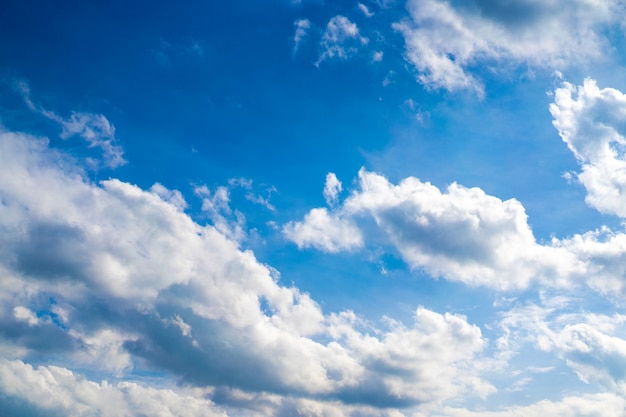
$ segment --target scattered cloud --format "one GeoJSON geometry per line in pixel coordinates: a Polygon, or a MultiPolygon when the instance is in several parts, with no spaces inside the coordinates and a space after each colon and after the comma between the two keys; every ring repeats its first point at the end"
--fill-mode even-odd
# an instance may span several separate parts
{"type": "Polygon", "coordinates": [[[140,415],[157,415],[165,417],[187,417],[202,416],[227,417],[226,413],[209,400],[202,398],[201,392],[176,388],[152,388],[133,382],[123,382],[111,383],[106,381],[98,382],[92,381],[65,368],[54,366],[40,366],[36,368],[19,360],[1,360],[0,367],[0,404],[4,415],[11,417],[30,415],[35,416],[96,415],[105,417],[121,416],[128,417],[140,415]]]}
{"type": "Polygon", "coordinates": [[[418,80],[428,88],[438,89],[442,88],[451,91],[472,90],[481,95],[485,94],[482,82],[471,71],[479,63],[485,64],[494,63],[501,67],[502,63],[521,64],[545,68],[550,71],[591,59],[602,59],[606,50],[606,41],[602,34],[605,28],[620,24],[626,15],[626,9],[621,1],[590,2],[585,0],[574,0],[565,7],[557,2],[539,2],[532,0],[525,0],[514,2],[498,2],[478,0],[471,2],[464,2],[440,0],[409,0],[406,5],[411,17],[393,25],[404,36],[406,47],[406,58],[418,70],[418,80]]]}
{"type": "MultiPolygon", "coordinates": [[[[445,408],[441,411],[428,414],[429,417],[507,417],[536,416],[547,415],[557,417],[608,417],[618,415],[623,412],[626,405],[626,401],[622,396],[611,393],[601,393],[597,394],[589,394],[572,396],[568,396],[558,401],[543,400],[533,404],[525,406],[512,406],[500,411],[488,411],[484,410],[474,411],[470,411],[466,409],[445,408]]],[[[418,413],[416,417],[426,417],[426,415],[418,413]]]]}
{"type": "Polygon", "coordinates": [[[313,247],[329,253],[335,253],[344,250],[351,250],[359,248],[363,246],[363,240],[361,232],[355,224],[348,220],[330,214],[326,208],[317,208],[311,210],[304,218],[302,222],[290,222],[283,227],[283,233],[290,240],[297,244],[299,248],[306,248],[313,247]]]}
{"type": "Polygon", "coordinates": [[[339,194],[342,190],[342,185],[341,181],[339,181],[334,173],[328,173],[326,177],[326,182],[324,188],[323,194],[326,201],[328,205],[332,207],[337,203],[339,194]]]}
{"type": "Polygon", "coordinates": [[[319,66],[323,60],[337,58],[346,59],[357,51],[359,46],[367,44],[368,38],[360,36],[359,30],[356,24],[351,21],[346,17],[341,15],[337,15],[330,19],[327,25],[320,44],[322,51],[315,65],[319,66]]]}
{"type": "MultiPolygon", "coordinates": [[[[414,406],[466,394],[484,396],[494,390],[481,376],[477,364],[486,343],[478,327],[468,323],[466,317],[417,308],[412,326],[394,322],[378,327],[347,311],[324,315],[314,300],[294,287],[281,286],[271,268],[259,263],[251,252],[240,250],[228,231],[221,232],[218,226],[200,226],[181,210],[183,198],[159,184],[148,191],[112,178],[96,185],[56,163],[59,153],[51,150],[45,140],[5,130],[0,135],[0,199],[0,269],[4,280],[0,281],[0,330],[12,353],[0,367],[2,389],[12,397],[11,406],[69,414],[98,409],[105,416],[114,404],[118,415],[135,415],[137,403],[152,408],[157,398],[171,402],[172,415],[196,415],[196,405],[219,415],[223,412],[206,399],[187,400],[183,391],[147,388],[136,382],[94,383],[72,372],[72,367],[99,369],[105,363],[106,371],[128,380],[128,372],[156,370],[181,383],[201,389],[226,386],[254,395],[263,393],[294,398],[299,404],[322,410],[337,402],[379,409],[414,406]],[[35,368],[28,364],[29,352],[45,352],[48,359],[60,365],[35,368]],[[25,389],[34,379],[45,392],[34,405],[25,389]]],[[[228,211],[228,191],[219,187],[212,191],[201,187],[195,191],[203,197],[206,211],[228,211]]],[[[341,227],[326,245],[327,250],[359,244],[352,232],[341,227]]],[[[321,213],[322,221],[335,222],[328,214],[321,213]]],[[[303,230],[293,226],[294,236],[303,230]]]]}
{"type": "Polygon", "coordinates": [[[30,89],[27,83],[23,81],[16,82],[16,90],[21,94],[24,101],[31,110],[57,123],[62,129],[60,136],[63,140],[75,136],[79,136],[87,142],[90,148],[100,148],[103,152],[105,165],[111,168],[119,167],[127,162],[123,157],[123,150],[117,143],[115,136],[115,128],[103,114],[97,114],[81,112],[72,112],[69,118],[63,118],[56,113],[37,105],[32,101],[31,96],[30,89]]]}
{"type": "Polygon", "coordinates": [[[471,285],[482,285],[502,289],[526,288],[535,280],[544,279],[558,283],[559,278],[583,270],[583,264],[564,248],[538,245],[527,222],[527,216],[521,204],[514,199],[503,201],[488,195],[478,188],[466,188],[457,184],[450,185],[444,193],[432,185],[410,177],[394,185],[381,175],[363,170],[359,172],[359,190],[353,192],[331,216],[325,209],[313,209],[301,223],[290,223],[285,229],[287,237],[302,247],[315,247],[331,252],[362,247],[364,240],[386,242],[394,247],[412,268],[426,270],[431,276],[441,276],[471,285]],[[367,219],[374,219],[374,229],[367,226],[367,219]]]}
{"type": "Polygon", "coordinates": [[[298,50],[302,42],[304,41],[308,34],[309,29],[311,28],[311,22],[307,19],[299,19],[294,22],[295,31],[293,39],[294,43],[293,51],[294,55],[298,50]]]}
{"type": "Polygon", "coordinates": [[[610,88],[600,89],[594,80],[586,79],[581,87],[565,82],[556,90],[554,96],[554,103],[549,107],[554,119],[553,124],[558,129],[560,136],[574,154],[581,165],[583,171],[574,175],[587,190],[586,202],[592,207],[604,213],[617,215],[623,219],[626,215],[626,96],[618,90],[610,88]]]}
{"type": "Polygon", "coordinates": [[[370,18],[374,16],[374,13],[370,11],[368,7],[364,4],[362,3],[358,3],[358,7],[361,12],[367,17],[370,18]]]}

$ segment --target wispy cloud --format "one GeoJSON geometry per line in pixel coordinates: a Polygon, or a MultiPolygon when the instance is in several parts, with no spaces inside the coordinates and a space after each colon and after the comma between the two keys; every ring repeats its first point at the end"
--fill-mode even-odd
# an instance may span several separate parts
{"type": "Polygon", "coordinates": [[[322,36],[320,44],[322,51],[315,66],[319,66],[324,60],[333,58],[346,59],[357,51],[359,46],[366,45],[369,40],[365,37],[361,36],[357,25],[351,21],[346,16],[338,15],[330,19],[322,36]]]}
{"type": "Polygon", "coordinates": [[[123,149],[117,143],[115,136],[115,128],[104,115],[84,112],[72,112],[69,118],[63,118],[55,112],[44,108],[35,104],[32,100],[29,85],[24,81],[20,81],[16,83],[16,89],[21,95],[24,101],[31,110],[57,123],[62,129],[60,136],[64,140],[75,136],[79,136],[87,142],[90,148],[100,148],[103,153],[105,165],[111,168],[119,167],[127,162],[123,156],[123,149]]]}

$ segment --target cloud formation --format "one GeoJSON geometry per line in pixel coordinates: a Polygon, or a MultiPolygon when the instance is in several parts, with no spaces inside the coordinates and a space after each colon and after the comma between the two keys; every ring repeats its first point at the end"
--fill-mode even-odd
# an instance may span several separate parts
{"type": "MultiPolygon", "coordinates": [[[[624,294],[626,290],[626,233],[604,227],[584,233],[562,238],[554,237],[547,243],[537,242],[528,223],[524,207],[515,199],[503,201],[477,188],[467,188],[454,182],[443,191],[431,184],[412,177],[405,178],[396,185],[389,182],[384,176],[361,169],[357,188],[342,202],[331,209],[315,208],[300,222],[291,222],[284,229],[286,237],[302,248],[311,247],[334,253],[378,244],[396,251],[411,268],[425,271],[431,276],[503,290],[527,289],[535,283],[551,287],[572,288],[584,283],[604,295],[624,294]]],[[[588,80],[581,86],[575,87],[568,83],[556,90],[554,103],[550,107],[557,129],[582,166],[582,172],[576,176],[588,190],[587,203],[601,211],[622,216],[626,213],[624,198],[626,163],[623,155],[626,100],[621,92],[614,89],[600,90],[592,80],[588,80]]]]}
{"type": "Polygon", "coordinates": [[[587,190],[586,202],[601,212],[626,217],[626,95],[615,89],[610,88],[600,89],[594,80],[587,78],[581,86],[575,86],[566,82],[555,91],[554,103],[549,106],[554,119],[553,124],[558,130],[561,137],[580,163],[583,172],[574,175],[587,190]]]}
{"type": "MultiPolygon", "coordinates": [[[[0,269],[2,274],[0,323],[7,381],[36,379],[49,386],[49,399],[35,407],[72,413],[80,408],[77,391],[101,391],[115,399],[122,409],[133,410],[135,400],[149,402],[164,396],[183,407],[186,401],[169,391],[149,391],[131,380],[133,371],[157,370],[190,387],[229,387],[253,394],[269,393],[321,404],[337,402],[375,408],[396,408],[443,400],[468,393],[485,396],[494,389],[481,378],[476,363],[486,344],[479,328],[468,323],[465,317],[417,308],[412,326],[393,322],[376,327],[348,311],[324,315],[316,302],[296,288],[281,286],[271,269],[259,263],[251,252],[239,250],[237,243],[213,226],[201,226],[182,211],[186,205],[181,195],[158,184],[148,191],[112,178],[95,185],[84,178],[64,155],[51,149],[46,140],[4,130],[0,135],[0,208],[0,269]],[[78,365],[127,379],[125,384],[90,383],[70,370],[78,365]],[[27,364],[42,355],[58,366],[34,368],[27,364]]],[[[20,407],[30,404],[22,391],[7,391],[20,407]]],[[[95,400],[86,407],[106,413],[109,401],[95,400]]],[[[210,192],[212,206],[228,203],[227,196],[210,192]]]]}
{"type": "Polygon", "coordinates": [[[362,246],[362,241],[381,241],[394,247],[408,265],[415,269],[424,269],[429,274],[472,285],[482,285],[502,289],[525,288],[538,279],[557,282],[563,277],[582,269],[582,263],[561,247],[544,246],[537,243],[527,222],[527,217],[521,204],[515,200],[502,201],[476,188],[466,188],[457,184],[450,185],[444,193],[432,185],[409,176],[395,186],[381,175],[363,170],[359,171],[359,190],[355,191],[332,213],[323,208],[313,209],[300,223],[291,223],[285,227],[286,236],[302,247],[316,247],[330,252],[362,246]],[[367,219],[374,219],[374,227],[368,225],[367,219]]]}
{"type": "Polygon", "coordinates": [[[368,44],[368,38],[361,36],[357,25],[346,17],[342,15],[337,15],[330,19],[322,36],[320,43],[322,51],[316,63],[316,67],[320,65],[323,60],[337,58],[346,59],[357,51],[360,45],[368,44]]]}
{"type": "Polygon", "coordinates": [[[601,59],[606,43],[602,33],[605,28],[621,24],[626,12],[623,2],[616,0],[593,2],[578,0],[568,2],[567,7],[558,2],[539,2],[532,0],[524,0],[512,2],[500,2],[477,0],[467,2],[450,0],[409,0],[406,6],[411,17],[395,24],[394,28],[404,36],[406,47],[406,59],[414,65],[418,72],[418,80],[428,88],[445,89],[450,91],[473,90],[482,96],[483,92],[482,82],[472,71],[479,64],[494,64],[494,68],[507,63],[514,65],[524,64],[549,70],[561,68],[590,59],[601,59]]]}
{"type": "MultiPolygon", "coordinates": [[[[111,168],[116,168],[127,163],[123,156],[123,149],[117,143],[115,136],[115,128],[104,115],[84,112],[72,112],[69,118],[64,118],[52,111],[36,105],[32,100],[29,86],[26,82],[21,81],[16,84],[16,90],[21,94],[24,101],[31,110],[57,123],[62,129],[60,136],[63,140],[75,136],[79,136],[87,142],[90,148],[100,148],[103,153],[105,165],[111,168]]],[[[96,165],[97,161],[89,160],[96,165]]]]}

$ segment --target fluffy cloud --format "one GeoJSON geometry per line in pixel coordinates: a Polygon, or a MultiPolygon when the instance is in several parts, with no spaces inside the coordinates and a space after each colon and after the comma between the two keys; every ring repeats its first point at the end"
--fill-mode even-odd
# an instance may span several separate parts
{"type": "Polygon", "coordinates": [[[594,80],[586,79],[583,85],[577,87],[567,82],[555,91],[554,102],[549,108],[554,118],[554,124],[563,140],[581,164],[582,170],[576,177],[588,191],[586,199],[588,204],[602,212],[626,217],[626,158],[624,152],[626,148],[626,95],[615,89],[610,88],[600,89],[594,80]]]}
{"type": "Polygon", "coordinates": [[[359,248],[363,245],[363,241],[361,232],[357,226],[349,220],[343,219],[329,214],[327,208],[316,208],[307,213],[302,222],[291,222],[283,227],[283,232],[286,237],[294,242],[301,248],[305,248],[312,247],[330,253],[334,253],[344,250],[349,250],[359,248]]]}
{"type": "MultiPolygon", "coordinates": [[[[445,191],[410,176],[394,186],[382,175],[361,170],[359,174],[359,188],[340,204],[331,192],[334,182],[332,174],[328,175],[324,194],[331,209],[315,208],[300,222],[289,223],[284,229],[287,237],[302,247],[312,247],[331,252],[377,244],[394,247],[411,268],[425,270],[428,274],[473,285],[482,285],[499,289],[523,289],[535,282],[552,287],[572,287],[584,282],[590,287],[608,297],[626,294],[626,233],[605,227],[560,239],[555,237],[548,243],[537,242],[528,223],[524,207],[514,199],[503,201],[476,188],[467,188],[453,182],[445,191]]],[[[626,217],[626,159],[623,154],[626,147],[626,95],[615,89],[600,89],[593,80],[587,79],[582,86],[576,87],[566,82],[556,90],[550,109],[560,135],[581,164],[583,170],[575,176],[587,190],[586,203],[602,212],[626,217]]]]}
{"type": "MultiPolygon", "coordinates": [[[[493,388],[481,378],[476,364],[486,343],[479,329],[462,317],[418,308],[413,325],[390,323],[379,328],[346,311],[326,316],[311,298],[294,287],[283,287],[270,268],[258,262],[251,252],[240,250],[237,243],[213,226],[201,226],[184,213],[185,202],[180,194],[157,184],[149,192],[113,178],[94,185],[68,157],[51,149],[47,141],[16,132],[0,132],[0,254],[0,339],[3,356],[14,360],[4,364],[5,381],[21,378],[23,385],[6,381],[3,390],[16,407],[39,407],[59,413],[80,414],[84,409],[104,411],[108,403],[117,404],[130,415],[138,415],[131,392],[137,392],[136,401],[149,409],[154,398],[168,398],[184,407],[179,394],[132,385],[98,384],[85,380],[68,369],[79,367],[126,380],[131,372],[156,371],[180,383],[200,387],[233,388],[249,396],[263,393],[294,398],[292,405],[312,410],[333,409],[333,404],[355,404],[353,411],[404,407],[469,394],[487,395],[493,388]],[[24,399],[24,389],[32,379],[47,389],[47,399],[36,406],[24,399]],[[43,358],[59,367],[32,368],[25,363],[43,358]],[[107,394],[80,404],[79,392],[91,398],[101,391],[107,394]]],[[[228,196],[218,191],[205,195],[213,208],[228,205],[228,196]]],[[[171,412],[176,415],[194,415],[195,410],[171,412]]]]}
{"type": "Polygon", "coordinates": [[[471,72],[472,67],[480,62],[499,62],[508,61],[553,69],[591,58],[601,58],[605,41],[601,34],[603,28],[623,21],[625,10],[623,3],[617,0],[598,2],[579,0],[568,2],[567,7],[558,2],[540,2],[532,0],[524,0],[512,2],[499,2],[476,0],[470,2],[437,0],[409,0],[406,5],[411,17],[393,26],[404,35],[406,46],[406,57],[419,71],[418,80],[428,87],[453,90],[471,89],[483,94],[482,84],[471,72]]]}
{"type": "Polygon", "coordinates": [[[210,401],[201,397],[198,392],[146,387],[137,383],[127,382],[110,383],[105,380],[100,383],[88,380],[65,368],[53,366],[40,366],[35,368],[19,360],[9,361],[1,360],[0,368],[0,407],[6,417],[15,417],[27,415],[38,416],[116,416],[128,417],[142,415],[156,415],[164,417],[184,417],[205,416],[226,417],[226,413],[221,410],[210,401]]]}
{"type": "Polygon", "coordinates": [[[339,194],[342,190],[342,183],[338,179],[334,173],[328,173],[326,177],[326,181],[323,193],[326,202],[329,206],[333,206],[337,203],[339,194]]]}
{"type": "Polygon", "coordinates": [[[521,204],[513,199],[506,201],[487,195],[481,189],[452,184],[444,193],[432,185],[409,176],[395,186],[381,175],[361,170],[359,174],[359,190],[355,191],[331,214],[325,208],[312,209],[301,222],[287,224],[285,235],[302,247],[315,247],[329,252],[360,247],[364,229],[366,239],[391,244],[412,268],[426,270],[431,276],[439,276],[473,285],[485,285],[501,289],[526,288],[532,281],[541,279],[560,286],[562,278],[584,270],[581,262],[563,247],[541,245],[537,243],[527,222],[527,217],[521,204]],[[374,219],[374,227],[368,226],[368,219],[374,219]],[[349,240],[351,236],[358,245],[349,240]]]}

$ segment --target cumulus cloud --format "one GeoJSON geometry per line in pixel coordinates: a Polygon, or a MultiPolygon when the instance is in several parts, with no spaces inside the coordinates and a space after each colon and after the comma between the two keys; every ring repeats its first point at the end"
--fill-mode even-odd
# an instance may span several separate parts
{"type": "Polygon", "coordinates": [[[588,192],[586,202],[592,207],[604,213],[612,214],[626,218],[626,159],[625,155],[626,145],[626,95],[615,89],[610,88],[600,89],[594,80],[586,79],[581,87],[564,82],[561,88],[555,89],[554,102],[549,107],[554,118],[553,122],[563,140],[574,154],[581,165],[582,171],[575,176],[588,192]]]}
{"type": "Polygon", "coordinates": [[[326,180],[323,192],[326,201],[329,206],[333,206],[337,203],[339,194],[342,190],[342,183],[338,179],[334,173],[327,173],[326,180]]]}
{"type": "MultiPolygon", "coordinates": [[[[293,399],[292,405],[322,412],[339,404],[354,404],[355,416],[364,409],[389,409],[439,401],[470,393],[484,396],[492,390],[476,366],[486,343],[479,328],[467,322],[465,317],[418,308],[412,325],[397,323],[375,326],[346,311],[325,316],[315,301],[294,287],[282,286],[273,270],[257,261],[251,252],[240,250],[236,242],[213,226],[198,225],[183,210],[183,196],[158,184],[149,191],[112,178],[94,185],[59,152],[51,150],[47,141],[20,133],[0,132],[0,275],[0,339],[7,362],[1,364],[3,401],[7,397],[16,409],[45,410],[47,414],[106,413],[114,403],[119,415],[141,415],[138,403],[150,411],[157,400],[172,402],[172,415],[196,415],[196,405],[222,414],[207,399],[187,400],[184,393],[150,388],[134,382],[94,383],[74,373],[73,368],[95,370],[125,381],[131,372],[156,372],[175,382],[211,390],[202,395],[215,395],[213,388],[238,390],[246,395],[268,394],[293,399]],[[35,406],[24,393],[31,382],[46,391],[35,406]],[[51,366],[33,368],[28,363],[42,355],[51,366]]],[[[204,194],[213,209],[225,209],[229,202],[227,193],[218,189],[204,194]]],[[[336,237],[349,240],[328,243],[328,247],[357,244],[353,237],[336,237]]],[[[279,401],[271,415],[290,402],[279,401]]],[[[352,235],[344,231],[340,225],[338,234],[352,235]]]]}
{"type": "Polygon", "coordinates": [[[623,2],[616,0],[597,2],[578,0],[568,2],[567,7],[558,2],[539,2],[532,0],[525,0],[513,2],[498,2],[478,0],[469,2],[438,0],[408,0],[407,8],[411,17],[393,25],[404,37],[406,45],[406,57],[418,70],[418,80],[429,88],[442,88],[452,91],[467,89],[483,94],[482,82],[470,71],[475,64],[485,62],[523,64],[546,68],[550,70],[590,59],[601,59],[606,42],[602,34],[603,29],[622,22],[626,12],[623,2]]]}
{"type": "Polygon", "coordinates": [[[301,248],[313,247],[327,252],[334,253],[344,250],[349,250],[359,248],[363,245],[363,241],[361,232],[357,226],[349,220],[341,218],[329,213],[326,208],[317,208],[311,210],[304,218],[302,222],[291,222],[284,226],[283,232],[286,237],[294,242],[301,248]]]}
{"type": "Polygon", "coordinates": [[[356,24],[351,21],[346,17],[341,15],[337,15],[330,19],[322,36],[320,44],[322,51],[316,63],[318,67],[323,60],[337,58],[346,59],[357,51],[359,46],[367,44],[368,40],[366,37],[362,37],[356,24]]]}
{"type": "Polygon", "coordinates": [[[1,360],[0,366],[0,405],[6,417],[15,417],[27,415],[40,416],[118,416],[129,417],[141,415],[157,415],[165,417],[184,417],[205,416],[226,417],[226,413],[209,400],[203,398],[192,390],[147,387],[134,382],[124,382],[110,383],[105,380],[99,383],[88,379],[65,368],[54,366],[40,366],[36,368],[19,360],[1,360]]]}
{"type": "MultiPolygon", "coordinates": [[[[406,178],[394,185],[381,175],[361,169],[359,173],[359,188],[341,202],[329,199],[333,209],[313,208],[302,221],[290,222],[283,229],[285,236],[302,248],[312,247],[331,253],[380,245],[386,250],[395,250],[412,269],[426,271],[430,276],[503,290],[525,289],[534,284],[557,288],[573,288],[583,284],[612,299],[626,294],[626,232],[603,227],[584,233],[562,238],[553,237],[549,242],[537,242],[528,223],[524,207],[515,199],[503,201],[477,188],[470,188],[454,183],[443,190],[413,177],[406,178]]],[[[559,90],[551,109],[555,117],[555,125],[583,166],[583,172],[578,176],[589,191],[588,201],[595,207],[620,215],[624,209],[620,164],[625,164],[620,149],[625,138],[618,132],[625,120],[619,105],[623,95],[615,90],[604,91],[606,95],[615,99],[606,104],[607,111],[590,111],[587,98],[571,101],[572,86],[568,85],[559,90]]],[[[604,97],[593,82],[589,81],[580,89],[604,97]]],[[[327,179],[326,190],[335,182],[330,173],[327,179]]]]}
{"type": "Polygon", "coordinates": [[[488,195],[478,188],[466,188],[457,184],[451,184],[444,193],[436,187],[412,177],[404,179],[397,185],[393,185],[384,176],[363,170],[359,172],[360,189],[354,192],[330,216],[326,209],[313,209],[302,222],[290,223],[285,229],[287,237],[302,247],[313,246],[330,252],[361,247],[364,238],[373,241],[382,240],[392,245],[412,268],[426,270],[431,276],[439,276],[473,285],[485,285],[501,289],[526,288],[533,280],[544,279],[558,284],[559,278],[582,270],[582,263],[562,247],[543,246],[537,243],[527,222],[527,217],[522,205],[514,199],[503,201],[488,195]],[[374,219],[375,228],[366,227],[367,219],[374,219]],[[363,224],[366,230],[364,237],[359,225],[363,224]],[[359,242],[350,244],[344,242],[359,242]]]}

